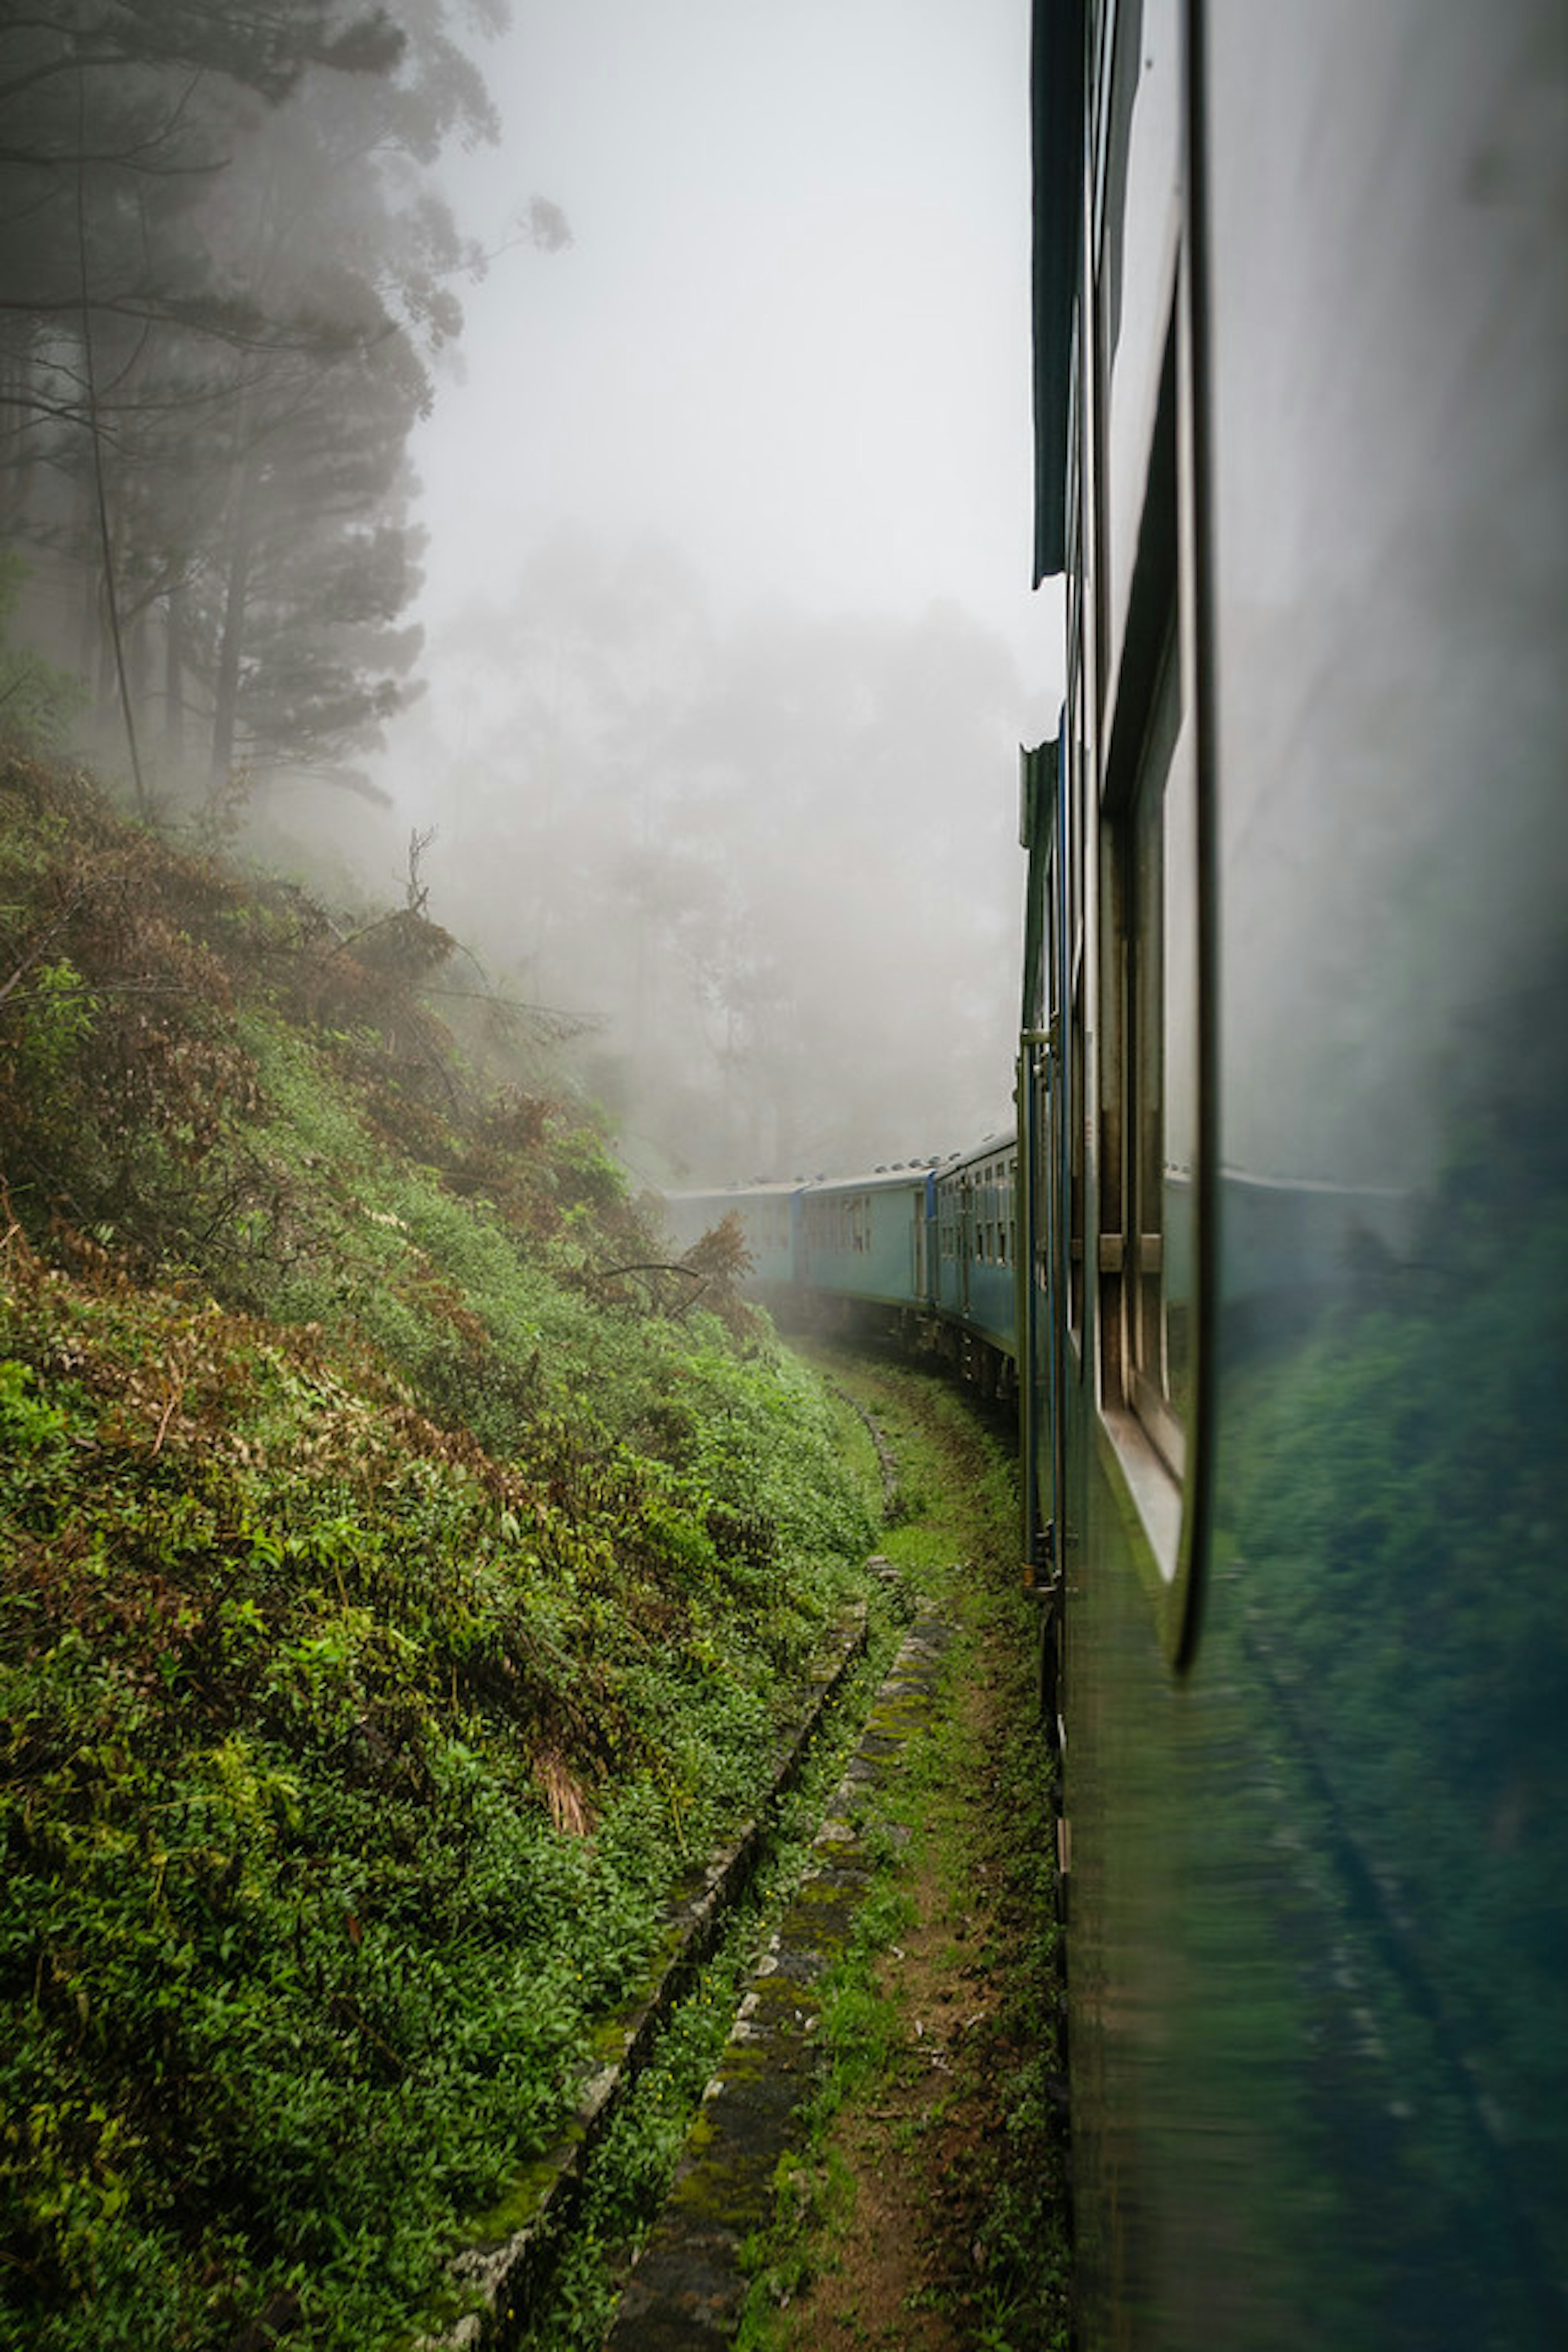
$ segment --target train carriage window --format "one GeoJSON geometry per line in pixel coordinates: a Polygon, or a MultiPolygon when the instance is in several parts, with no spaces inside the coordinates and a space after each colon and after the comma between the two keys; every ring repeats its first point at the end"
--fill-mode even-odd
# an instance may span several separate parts
{"type": "MultiPolygon", "coordinates": [[[[1167,350],[1124,652],[1118,677],[1107,773],[1105,816],[1108,1035],[1101,1096],[1101,1375],[1106,1406],[1129,1415],[1173,1478],[1183,1478],[1192,1412],[1197,1021],[1196,936],[1196,795],[1193,730],[1184,692],[1180,619],[1174,331],[1167,350]]],[[[1174,1573],[1174,1532],[1160,1547],[1166,1573],[1174,1573]]]]}
{"type": "Polygon", "coordinates": [[[1081,576],[1083,485],[1075,446],[1069,518],[1074,566],[1069,624],[1068,672],[1065,743],[1068,770],[1063,803],[1067,890],[1064,980],[1068,997],[1068,1020],[1064,1055],[1066,1083],[1061,1091],[1061,1116],[1066,1122],[1065,1158],[1067,1225],[1066,1319],[1070,1340],[1081,1350],[1085,1312],[1085,1107],[1084,890],[1085,824],[1083,805],[1087,759],[1085,691],[1085,594],[1081,576]]]}
{"type": "Polygon", "coordinates": [[[1195,875],[1191,732],[1183,725],[1177,647],[1167,640],[1136,798],[1127,828],[1129,926],[1126,1055],[1127,1245],[1124,1283],[1130,1401],[1170,1468],[1179,1475],[1184,1466],[1184,1430],[1191,1401],[1193,1080],[1195,1022],[1193,919],[1195,875]]]}

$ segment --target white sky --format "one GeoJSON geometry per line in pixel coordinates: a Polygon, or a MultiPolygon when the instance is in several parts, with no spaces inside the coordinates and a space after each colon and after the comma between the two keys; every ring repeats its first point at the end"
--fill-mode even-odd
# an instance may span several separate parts
{"type": "Polygon", "coordinates": [[[679,544],[707,578],[720,613],[779,594],[811,610],[912,613],[949,597],[1006,638],[1036,695],[1058,671],[1051,604],[1029,594],[1030,481],[1027,352],[1026,0],[518,0],[511,33],[479,54],[504,118],[503,142],[447,174],[464,228],[491,243],[537,191],[565,209],[576,243],[560,255],[510,251],[466,294],[465,383],[441,383],[435,416],[416,448],[431,540],[425,616],[433,624],[471,601],[504,598],[520,560],[563,518],[623,541],[651,530],[679,544]]]}

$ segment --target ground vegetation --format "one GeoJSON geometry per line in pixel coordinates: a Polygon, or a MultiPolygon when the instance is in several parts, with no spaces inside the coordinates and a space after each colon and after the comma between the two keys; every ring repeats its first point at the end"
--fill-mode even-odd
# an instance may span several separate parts
{"type": "Polygon", "coordinates": [[[15,753],[0,771],[0,2345],[18,2348],[392,2343],[439,2288],[468,2216],[496,2202],[556,2128],[595,2029],[647,1966],[664,1887],[751,1808],[826,1631],[861,1586],[871,1515],[840,1465],[831,1401],[738,1298],[744,1252],[732,1230],[676,1265],[591,1117],[552,1078],[547,1039],[521,1015],[433,995],[455,952],[412,873],[404,906],[345,914],[286,883],[256,884],[118,817],[85,777],[15,753]]]}
{"type": "Polygon", "coordinates": [[[755,2278],[739,2340],[745,2352],[814,2352],[849,2344],[908,2352],[1037,2352],[1068,2344],[1069,2241],[1064,1984],[1056,1901],[1055,1775],[1037,1708],[1038,1604],[1020,1590],[1015,1540],[1016,1501],[1007,1448],[947,1382],[878,1357],[834,1349],[831,1373],[873,1410],[898,1462],[900,1496],[881,1541],[910,1591],[938,1605],[952,1629],[938,1704],[879,1799],[889,1810],[883,1871],[829,1975],[824,2021],[826,2063],[796,2152],[780,2164],[774,2220],[752,2250],[755,2278]]]}

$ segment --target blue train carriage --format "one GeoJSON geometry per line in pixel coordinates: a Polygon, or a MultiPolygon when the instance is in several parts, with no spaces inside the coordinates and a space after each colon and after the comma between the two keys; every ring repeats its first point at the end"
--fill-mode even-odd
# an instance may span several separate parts
{"type": "Polygon", "coordinates": [[[795,1280],[835,1321],[872,1321],[904,1332],[920,1316],[930,1297],[931,1172],[926,1164],[880,1169],[853,1178],[815,1180],[802,1192],[795,1280]]]}
{"type": "Polygon", "coordinates": [[[989,1395],[1007,1397],[1014,1391],[1018,1316],[1017,1147],[1014,1135],[994,1135],[967,1153],[953,1156],[937,1171],[934,1184],[936,1245],[933,1257],[933,1302],[943,1325],[939,1344],[965,1377],[989,1395]]]}
{"type": "Polygon", "coordinates": [[[799,1180],[673,1192],[664,1195],[665,1225],[678,1255],[686,1252],[729,1216],[737,1218],[751,1258],[751,1266],[742,1287],[765,1304],[774,1304],[794,1286],[801,1183],[799,1180]]]}
{"type": "Polygon", "coordinates": [[[1026,1441],[1037,1491],[1028,1538],[1053,1584],[1044,1658],[1061,1741],[1079,2341],[1156,2352],[1480,2352],[1568,2343],[1568,791],[1562,651],[1568,599],[1563,145],[1568,25],[1559,0],[1259,8],[1254,0],[1037,0],[1034,26],[1037,572],[1066,577],[1066,696],[1061,734],[1026,767],[1030,930],[1019,1087],[1026,1441]]]}

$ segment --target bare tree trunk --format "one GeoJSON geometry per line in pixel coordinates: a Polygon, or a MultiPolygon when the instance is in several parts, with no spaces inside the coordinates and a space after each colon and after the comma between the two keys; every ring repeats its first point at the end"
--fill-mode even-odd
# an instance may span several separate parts
{"type": "Polygon", "coordinates": [[[28,431],[32,366],[31,353],[26,349],[8,349],[0,366],[0,444],[4,448],[4,460],[0,467],[0,524],[10,540],[21,539],[33,518],[33,499],[38,434],[28,431]]]}
{"type": "Polygon", "coordinates": [[[232,768],[237,726],[238,692],[247,593],[255,544],[253,515],[253,461],[247,455],[237,462],[232,540],[230,544],[224,614],[216,666],[210,777],[215,788],[226,783],[232,768]]]}
{"type": "Polygon", "coordinates": [[[118,590],[105,478],[103,441],[100,425],[89,281],[85,169],[86,132],[85,78],[79,66],[77,79],[79,160],[76,176],[76,219],[81,320],[81,340],[87,426],[90,436],[95,498],[101,558],[104,609],[112,646],[116,678],[138,812],[145,817],[148,806],[136,733],[134,708],[127,675],[118,603],[118,590]]]}
{"type": "Polygon", "coordinates": [[[92,652],[94,688],[94,713],[97,728],[106,740],[112,731],[121,709],[120,677],[116,648],[116,633],[110,578],[101,559],[88,582],[93,628],[92,652]]]}
{"type": "Polygon", "coordinates": [[[76,600],[79,642],[76,667],[98,697],[106,635],[102,614],[100,570],[95,550],[96,524],[92,508],[91,487],[88,473],[73,467],[71,488],[72,509],[69,546],[79,593],[76,600]]]}
{"type": "Polygon", "coordinates": [[[163,686],[163,743],[165,762],[171,777],[176,775],[184,760],[184,664],[186,625],[186,587],[182,581],[170,587],[165,600],[163,686]]]}

